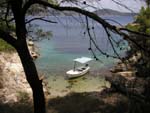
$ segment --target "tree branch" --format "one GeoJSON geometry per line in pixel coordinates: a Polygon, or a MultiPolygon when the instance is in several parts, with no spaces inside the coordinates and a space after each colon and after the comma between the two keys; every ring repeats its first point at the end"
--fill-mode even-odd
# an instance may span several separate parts
{"type": "Polygon", "coordinates": [[[127,31],[127,32],[139,35],[149,38],[150,36],[150,35],[143,33],[131,30],[130,30],[126,28],[122,28],[124,27],[118,29],[121,31],[127,31]]]}
{"type": "Polygon", "coordinates": [[[89,38],[90,38],[90,50],[91,50],[93,55],[94,55],[95,58],[96,56],[91,47],[91,41],[93,44],[99,52],[103,55],[107,56],[108,57],[117,58],[118,60],[118,57],[111,55],[108,54],[102,51],[98,46],[92,37],[90,31],[89,26],[88,17],[86,15],[86,25],[88,26],[86,26],[89,38]]]}
{"type": "Polygon", "coordinates": [[[31,22],[35,20],[40,20],[51,23],[58,23],[50,20],[44,19],[42,16],[41,18],[39,17],[36,18],[33,18],[25,22],[26,24],[31,22]]]}
{"type": "Polygon", "coordinates": [[[31,0],[27,2],[23,8],[23,12],[25,15],[27,11],[30,6],[34,4],[38,4],[53,8],[53,9],[61,11],[73,11],[79,13],[80,13],[89,17],[90,18],[91,18],[104,26],[109,27],[107,28],[112,29],[116,31],[116,27],[112,25],[111,25],[103,19],[98,16],[97,15],[93,13],[76,7],[66,7],[65,5],[65,7],[52,4],[49,3],[44,1],[38,0],[31,0]]]}
{"type": "Polygon", "coordinates": [[[109,41],[114,52],[121,61],[121,58],[115,48],[113,43],[111,39],[112,38],[108,30],[106,30],[108,29],[104,27],[104,29],[107,35],[109,41]]]}

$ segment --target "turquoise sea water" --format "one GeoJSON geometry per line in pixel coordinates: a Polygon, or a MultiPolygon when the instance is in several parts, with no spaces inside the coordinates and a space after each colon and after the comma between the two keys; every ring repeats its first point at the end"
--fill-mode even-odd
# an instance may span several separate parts
{"type": "MultiPolygon", "coordinates": [[[[86,30],[85,17],[80,17],[74,16],[76,17],[68,16],[63,16],[59,17],[47,17],[54,21],[59,22],[55,24],[50,24],[38,21],[33,22],[37,24],[46,31],[52,31],[53,36],[49,40],[45,39],[36,43],[36,44],[39,49],[40,56],[35,62],[37,67],[39,71],[45,74],[48,78],[49,84],[51,88],[49,89],[52,93],[52,95],[55,95],[64,93],[72,91],[78,92],[91,91],[95,91],[100,90],[103,86],[107,84],[108,85],[104,80],[103,76],[96,76],[101,74],[100,70],[104,68],[112,66],[117,60],[110,58],[106,58],[106,56],[101,55],[98,51],[94,50],[98,57],[101,61],[96,61],[94,60],[90,62],[90,65],[91,69],[90,73],[85,76],[82,78],[77,79],[76,81],[72,83],[65,79],[66,74],[64,73],[67,71],[73,68],[73,59],[82,56],[93,57],[90,51],[88,50],[89,46],[89,38],[86,32],[86,30]]],[[[100,25],[89,19],[90,27],[95,29],[91,29],[90,31],[97,43],[97,44],[102,50],[111,54],[113,54],[113,51],[110,44],[109,43],[105,32],[100,25]]],[[[113,19],[123,25],[133,21],[133,17],[131,16],[105,16],[102,18],[109,19],[113,19]]],[[[121,38],[118,36],[113,34],[113,36],[115,40],[119,40],[121,38]]],[[[121,54],[125,52],[117,50],[121,54]]],[[[110,21],[108,22],[115,24],[117,24],[110,21]]]]}

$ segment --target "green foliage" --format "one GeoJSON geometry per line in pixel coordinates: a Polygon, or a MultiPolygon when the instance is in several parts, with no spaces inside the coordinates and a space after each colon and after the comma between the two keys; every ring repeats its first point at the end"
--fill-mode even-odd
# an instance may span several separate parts
{"type": "Polygon", "coordinates": [[[146,34],[149,34],[150,36],[150,28],[147,28],[146,30],[146,34]]]}
{"type": "Polygon", "coordinates": [[[129,30],[130,29],[134,31],[137,31],[137,33],[140,29],[140,25],[138,24],[129,24],[126,26],[129,30]]]}
{"type": "Polygon", "coordinates": [[[0,22],[0,29],[2,29],[6,31],[8,30],[6,24],[4,22],[0,22]]]}
{"type": "Polygon", "coordinates": [[[150,8],[148,7],[146,8],[142,7],[139,14],[137,16],[134,24],[131,24],[127,25],[127,28],[135,31],[146,33],[146,34],[150,34],[150,8]]]}
{"type": "MultiPolygon", "coordinates": [[[[0,51],[6,51],[4,52],[13,51],[16,50],[10,45],[3,40],[2,40],[0,36],[0,51]]],[[[13,33],[14,30],[15,32],[15,24],[13,23],[8,26],[10,27],[7,26],[5,22],[1,21],[0,22],[0,29],[2,29],[4,31],[8,32],[13,33]]]]}
{"type": "Polygon", "coordinates": [[[5,40],[0,39],[0,51],[8,52],[13,51],[15,51],[15,49],[10,45],[4,41],[5,40]]]}
{"type": "MultiPolygon", "coordinates": [[[[133,39],[147,51],[141,51],[140,52],[138,47],[131,43],[130,45],[132,49],[133,54],[134,53],[138,52],[142,55],[140,59],[136,64],[135,66],[137,67],[137,72],[140,73],[139,75],[141,75],[142,72],[142,76],[145,77],[149,76],[150,64],[149,53],[148,51],[150,51],[150,39],[140,35],[131,34],[132,39],[133,39]],[[139,63],[140,62],[142,63],[139,63]]],[[[138,14],[134,23],[132,24],[127,25],[127,28],[135,31],[144,33],[150,35],[150,7],[145,7],[147,8],[142,7],[139,14],[138,14]]]]}
{"type": "Polygon", "coordinates": [[[2,29],[4,31],[10,31],[11,32],[15,30],[15,24],[10,24],[9,27],[9,29],[5,22],[0,21],[0,29],[2,29]]]}
{"type": "MultiPolygon", "coordinates": [[[[16,50],[10,45],[0,38],[0,51],[6,51],[4,52],[13,51],[16,50]]],[[[5,31],[10,31],[11,32],[15,30],[15,28],[14,24],[11,24],[8,29],[8,27],[7,27],[6,23],[2,22],[0,22],[0,29],[4,30],[5,31]]]]}
{"type": "Polygon", "coordinates": [[[140,24],[140,27],[138,31],[149,34],[150,33],[149,28],[150,30],[150,7],[145,8],[143,7],[142,7],[140,12],[136,19],[136,23],[140,24]]]}

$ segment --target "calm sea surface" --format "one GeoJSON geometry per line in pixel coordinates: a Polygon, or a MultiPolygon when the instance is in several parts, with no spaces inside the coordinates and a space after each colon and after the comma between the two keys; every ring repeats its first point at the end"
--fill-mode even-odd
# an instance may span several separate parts
{"type": "MultiPolygon", "coordinates": [[[[46,31],[51,31],[53,35],[50,39],[50,40],[45,39],[36,43],[39,49],[40,56],[35,62],[38,69],[40,73],[44,73],[48,78],[50,89],[51,95],[60,95],[65,94],[69,92],[80,92],[99,91],[104,85],[108,84],[103,78],[102,76],[96,76],[101,74],[102,73],[97,73],[100,69],[111,66],[116,62],[116,60],[111,58],[106,58],[106,56],[101,55],[95,48],[94,50],[98,57],[101,61],[96,61],[94,60],[90,62],[90,65],[91,69],[90,73],[86,75],[82,78],[75,80],[75,82],[71,82],[67,80],[65,80],[65,72],[73,68],[73,59],[81,56],[94,57],[88,49],[89,47],[89,38],[87,34],[86,26],[85,21],[85,17],[74,16],[59,16],[57,17],[46,17],[54,21],[58,22],[56,23],[47,23],[39,21],[34,21],[34,23],[38,24],[40,27],[46,31]]],[[[90,31],[94,39],[97,43],[98,46],[104,51],[110,53],[108,54],[113,54],[113,50],[112,50],[105,32],[101,26],[93,21],[89,19],[90,27],[90,31]]],[[[125,25],[128,23],[133,21],[133,16],[105,16],[102,18],[108,19],[110,23],[117,25],[119,24],[109,20],[114,20],[123,25],[125,25]]],[[[113,34],[114,40],[118,40],[121,38],[118,36],[113,34]]],[[[117,50],[120,54],[124,53],[125,52],[117,50]]]]}

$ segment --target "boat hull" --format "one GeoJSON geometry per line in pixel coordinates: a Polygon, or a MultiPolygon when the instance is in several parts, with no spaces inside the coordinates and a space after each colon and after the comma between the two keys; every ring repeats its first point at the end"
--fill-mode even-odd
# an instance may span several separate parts
{"type": "Polygon", "coordinates": [[[90,67],[83,67],[86,69],[82,70],[78,69],[74,70],[73,69],[66,72],[68,79],[76,78],[84,75],[89,71],[90,67]]]}

